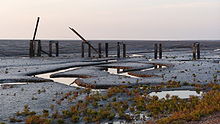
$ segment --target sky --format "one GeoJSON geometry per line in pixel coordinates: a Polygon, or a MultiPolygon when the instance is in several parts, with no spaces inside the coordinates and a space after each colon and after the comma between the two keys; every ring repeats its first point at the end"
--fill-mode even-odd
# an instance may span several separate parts
{"type": "Polygon", "coordinates": [[[37,17],[41,17],[37,38],[40,39],[80,39],[74,34],[67,28],[70,26],[77,30],[82,35],[87,39],[94,40],[163,40],[220,40],[220,0],[0,0],[0,39],[32,39],[37,17]]]}

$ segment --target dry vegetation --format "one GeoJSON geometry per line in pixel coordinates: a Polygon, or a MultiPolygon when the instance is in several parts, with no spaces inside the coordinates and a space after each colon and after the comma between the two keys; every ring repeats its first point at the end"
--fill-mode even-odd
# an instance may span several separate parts
{"type": "Polygon", "coordinates": [[[163,124],[178,123],[185,123],[191,121],[195,121],[199,120],[203,117],[220,111],[220,85],[212,83],[205,85],[198,85],[187,83],[182,84],[185,86],[194,86],[199,91],[205,89],[208,91],[203,93],[202,97],[191,96],[190,98],[186,99],[181,99],[176,96],[170,96],[168,93],[165,98],[160,99],[156,96],[148,96],[149,92],[161,89],[162,88],[170,88],[181,87],[180,82],[170,81],[156,86],[138,86],[134,88],[127,88],[126,86],[114,87],[110,88],[105,92],[99,92],[91,93],[91,89],[85,89],[78,91],[69,92],[65,94],[63,94],[62,98],[56,100],[57,105],[63,106],[62,105],[63,102],[68,102],[73,105],[66,110],[60,111],[54,110],[54,105],[51,105],[51,109],[42,111],[43,114],[38,115],[37,116],[35,112],[31,112],[29,107],[25,104],[23,112],[17,112],[17,116],[23,116],[24,120],[27,124],[38,123],[47,124],[55,122],[60,124],[71,121],[74,123],[80,122],[89,123],[94,122],[98,123],[106,121],[119,120],[125,120],[129,122],[136,120],[140,120],[144,122],[163,124]],[[87,96],[82,101],[77,98],[83,94],[87,96]],[[140,118],[140,114],[146,115],[142,118],[140,118]],[[151,120],[149,120],[145,117],[151,117],[151,120]]]}

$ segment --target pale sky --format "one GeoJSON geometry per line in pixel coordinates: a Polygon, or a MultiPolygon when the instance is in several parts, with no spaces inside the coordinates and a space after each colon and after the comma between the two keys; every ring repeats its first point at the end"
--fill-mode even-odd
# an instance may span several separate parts
{"type": "Polygon", "coordinates": [[[37,38],[40,39],[80,39],[67,28],[71,26],[81,33],[86,39],[119,39],[135,40],[133,39],[142,40],[174,40],[197,39],[204,40],[209,39],[213,40],[220,39],[220,0],[0,0],[0,39],[31,39],[32,37],[37,17],[41,17],[37,38]]]}

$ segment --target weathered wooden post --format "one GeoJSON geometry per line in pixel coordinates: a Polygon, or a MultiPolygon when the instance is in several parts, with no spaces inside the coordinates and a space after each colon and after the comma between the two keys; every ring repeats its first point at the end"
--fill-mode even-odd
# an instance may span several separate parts
{"type": "Polygon", "coordinates": [[[192,60],[196,60],[196,45],[195,42],[192,46],[192,50],[193,56],[192,60]]]}
{"type": "Polygon", "coordinates": [[[30,39],[30,44],[29,53],[29,57],[34,57],[34,48],[33,50],[34,46],[34,43],[33,42],[35,41],[31,40],[30,39]]]}
{"type": "Polygon", "coordinates": [[[37,42],[38,47],[37,50],[37,56],[40,57],[41,55],[41,48],[42,50],[41,45],[41,41],[39,39],[37,42]]]}
{"type": "Polygon", "coordinates": [[[56,57],[60,56],[59,55],[59,42],[57,41],[55,45],[56,45],[56,57]]]}
{"type": "Polygon", "coordinates": [[[158,44],[154,44],[154,59],[157,59],[158,49],[158,44]]]}
{"type": "Polygon", "coordinates": [[[105,49],[106,57],[108,57],[108,43],[105,43],[105,49]]]}
{"type": "Polygon", "coordinates": [[[81,45],[81,57],[84,58],[84,42],[82,42],[81,45]]]}
{"type": "Polygon", "coordinates": [[[29,51],[29,57],[34,57],[35,55],[35,47],[34,43],[36,36],[39,23],[40,19],[40,16],[39,18],[38,16],[37,21],[34,32],[33,38],[30,42],[29,51]]]}
{"type": "Polygon", "coordinates": [[[98,46],[99,58],[101,58],[101,43],[98,43],[98,46]]]}
{"type": "Polygon", "coordinates": [[[162,44],[159,44],[159,59],[162,59],[162,44]]]}
{"type": "Polygon", "coordinates": [[[92,46],[88,45],[88,57],[91,57],[91,47],[92,46]]]}
{"type": "Polygon", "coordinates": [[[120,42],[117,42],[117,57],[120,58],[120,42]]]}
{"type": "Polygon", "coordinates": [[[49,41],[49,57],[52,57],[52,41],[49,41]]]}
{"type": "Polygon", "coordinates": [[[197,49],[197,59],[200,59],[200,43],[197,43],[197,47],[196,45],[197,49]]]}
{"type": "Polygon", "coordinates": [[[123,57],[126,58],[126,44],[123,43],[123,57]]]}

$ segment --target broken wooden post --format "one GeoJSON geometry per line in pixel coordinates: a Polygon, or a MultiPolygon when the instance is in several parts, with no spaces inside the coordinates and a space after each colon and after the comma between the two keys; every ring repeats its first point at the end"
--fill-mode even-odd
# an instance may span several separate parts
{"type": "Polygon", "coordinates": [[[81,45],[81,57],[84,58],[84,42],[82,42],[81,45]]]}
{"type": "Polygon", "coordinates": [[[159,44],[159,59],[162,59],[162,44],[159,44]]]}
{"type": "Polygon", "coordinates": [[[158,44],[154,44],[154,59],[157,59],[158,49],[158,44]]]}
{"type": "Polygon", "coordinates": [[[106,57],[108,57],[108,43],[105,43],[105,49],[106,57]]]}
{"type": "Polygon", "coordinates": [[[120,58],[120,42],[117,42],[117,57],[120,58]]]}
{"type": "Polygon", "coordinates": [[[35,55],[35,41],[34,43],[36,36],[38,27],[40,19],[40,16],[39,18],[38,16],[37,21],[34,32],[33,38],[30,42],[29,51],[29,57],[34,57],[35,55]]]}
{"type": "Polygon", "coordinates": [[[126,44],[123,43],[123,57],[126,58],[126,44]]]}
{"type": "Polygon", "coordinates": [[[98,43],[98,46],[99,58],[101,58],[101,43],[98,43]]]}
{"type": "Polygon", "coordinates": [[[37,56],[40,57],[41,55],[41,41],[39,39],[37,42],[38,47],[37,50],[37,56]]]}
{"type": "Polygon", "coordinates": [[[52,57],[52,41],[49,41],[49,57],[52,57]]]}
{"type": "Polygon", "coordinates": [[[88,45],[88,57],[91,57],[91,47],[92,46],[88,45]]]}
{"type": "Polygon", "coordinates": [[[197,59],[200,59],[200,43],[197,43],[197,47],[196,45],[197,51],[197,59]]]}
{"type": "Polygon", "coordinates": [[[193,56],[192,60],[196,60],[196,45],[195,42],[192,46],[192,51],[193,55],[192,58],[193,56]]]}
{"type": "Polygon", "coordinates": [[[58,41],[55,43],[56,47],[56,57],[60,56],[59,55],[59,42],[58,41]]]}

